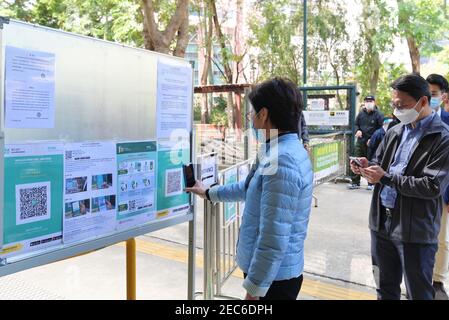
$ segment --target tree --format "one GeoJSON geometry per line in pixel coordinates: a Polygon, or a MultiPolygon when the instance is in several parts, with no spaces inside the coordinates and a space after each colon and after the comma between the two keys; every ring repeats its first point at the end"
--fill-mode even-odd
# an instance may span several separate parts
{"type": "Polygon", "coordinates": [[[293,11],[292,8],[301,8],[301,1],[297,0],[273,0],[271,1],[259,1],[255,3],[254,11],[260,15],[255,14],[249,22],[249,26],[253,36],[249,40],[249,45],[253,47],[258,51],[255,59],[261,71],[259,77],[256,81],[264,80],[275,75],[287,77],[296,83],[300,83],[302,68],[302,43],[298,40],[301,33],[302,11],[298,9],[293,11]]]}
{"type": "Polygon", "coordinates": [[[346,8],[339,2],[327,1],[326,3],[319,1],[314,9],[315,13],[311,17],[309,25],[309,32],[312,43],[310,47],[311,52],[316,52],[325,57],[324,61],[331,66],[336,82],[333,84],[340,85],[340,80],[344,79],[348,71],[350,71],[350,38],[346,28],[347,23],[345,18],[347,13],[346,8]]]}
{"type": "MultiPolygon", "coordinates": [[[[393,81],[408,72],[407,71],[403,63],[398,65],[393,63],[383,63],[379,71],[379,79],[376,96],[376,103],[382,112],[387,116],[392,116],[393,109],[391,106],[391,92],[392,90],[390,86],[393,81]]],[[[362,89],[362,95],[364,96],[370,93],[362,89]]]]}
{"type": "MultiPolygon", "coordinates": [[[[176,56],[184,57],[186,48],[189,41],[189,0],[178,0],[174,3],[167,1],[142,0],[142,7],[144,18],[144,29],[145,47],[148,49],[167,54],[171,52],[176,56]],[[155,18],[155,15],[158,10],[161,11],[161,6],[172,6],[176,5],[174,12],[169,18],[167,23],[163,31],[159,30],[158,22],[155,18]]],[[[163,17],[167,21],[167,17],[163,17]]],[[[164,22],[164,19],[160,20],[164,22]]]]}
{"type": "Polygon", "coordinates": [[[420,59],[422,53],[429,54],[437,52],[442,49],[437,42],[444,38],[444,33],[449,29],[449,23],[445,16],[444,10],[442,10],[444,4],[444,0],[397,0],[398,10],[398,24],[397,26],[399,35],[406,39],[409,49],[413,72],[420,73],[420,59]]]}
{"type": "Polygon", "coordinates": [[[390,7],[385,0],[362,0],[362,13],[358,20],[360,28],[360,36],[355,45],[356,67],[355,71],[357,81],[360,85],[364,95],[371,94],[376,95],[381,74],[381,69],[384,63],[381,58],[384,53],[392,52],[394,45],[394,40],[396,32],[395,25],[392,14],[393,8],[390,7]]]}
{"type": "MultiPolygon", "coordinates": [[[[210,76],[212,65],[213,22],[210,8],[210,0],[199,0],[195,3],[198,14],[200,20],[197,26],[197,31],[199,46],[199,54],[201,69],[200,74],[201,72],[200,84],[204,86],[210,84],[212,80],[210,76]]],[[[201,123],[208,123],[210,119],[209,106],[208,94],[201,94],[201,123]]]]}

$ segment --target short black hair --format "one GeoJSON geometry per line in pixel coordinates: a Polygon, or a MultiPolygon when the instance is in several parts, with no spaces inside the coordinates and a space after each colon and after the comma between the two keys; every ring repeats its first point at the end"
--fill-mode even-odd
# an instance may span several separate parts
{"type": "Polygon", "coordinates": [[[298,87],[290,80],[280,77],[276,77],[258,85],[249,93],[248,98],[256,112],[260,112],[261,109],[265,107],[268,111],[268,115],[275,128],[283,131],[298,132],[298,125],[303,107],[303,100],[302,95],[298,87]]]}
{"type": "Polygon", "coordinates": [[[432,74],[428,76],[426,80],[429,84],[436,85],[440,88],[440,90],[444,93],[448,92],[449,88],[449,84],[446,78],[445,79],[442,75],[436,74],[432,74]]]}
{"type": "Polygon", "coordinates": [[[427,97],[429,102],[431,99],[431,95],[428,82],[424,78],[417,74],[407,74],[409,75],[402,76],[396,80],[391,84],[391,88],[395,90],[401,91],[406,93],[412,97],[417,101],[422,97],[425,96],[427,97]]]}

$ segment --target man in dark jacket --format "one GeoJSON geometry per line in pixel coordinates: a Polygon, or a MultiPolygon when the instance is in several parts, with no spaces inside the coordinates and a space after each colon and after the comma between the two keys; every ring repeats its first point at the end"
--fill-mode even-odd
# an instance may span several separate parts
{"type": "Polygon", "coordinates": [[[359,158],[360,167],[351,161],[351,168],[354,173],[363,175],[369,182],[376,184],[372,200],[369,221],[371,233],[371,248],[373,269],[379,299],[400,299],[401,295],[400,285],[404,274],[408,294],[411,299],[434,299],[435,290],[432,285],[432,275],[438,243],[443,202],[442,195],[449,181],[449,129],[432,110],[429,104],[431,96],[427,82],[420,75],[411,74],[400,78],[393,83],[392,102],[395,108],[394,114],[402,122],[389,130],[371,162],[364,158],[359,158]]]}
{"type": "Polygon", "coordinates": [[[369,152],[368,153],[371,157],[367,159],[372,161],[372,157],[374,157],[378,147],[383,140],[386,133],[390,124],[393,120],[388,118],[387,117],[384,121],[382,128],[376,130],[372,136],[368,141],[369,152]]]}
{"type": "MultiPolygon", "coordinates": [[[[363,157],[370,158],[369,151],[367,143],[376,130],[381,128],[383,124],[384,116],[378,109],[375,101],[375,97],[370,95],[364,98],[364,107],[362,111],[357,115],[355,123],[356,131],[355,136],[357,139],[355,147],[355,157],[363,157]]],[[[351,177],[352,183],[347,187],[350,189],[358,189],[360,186],[360,176],[352,174],[351,177]]],[[[368,186],[368,189],[371,189],[371,186],[368,186]]]]}

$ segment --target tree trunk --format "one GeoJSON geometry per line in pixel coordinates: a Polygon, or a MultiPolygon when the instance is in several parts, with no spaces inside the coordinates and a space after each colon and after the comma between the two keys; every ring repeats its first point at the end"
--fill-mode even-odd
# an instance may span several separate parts
{"type": "Polygon", "coordinates": [[[185,57],[185,55],[186,49],[190,39],[189,28],[189,15],[188,6],[186,6],[185,10],[182,15],[181,19],[183,20],[181,24],[177,33],[177,41],[175,49],[173,53],[174,56],[181,57],[185,57]]]}
{"type": "MultiPolygon", "coordinates": [[[[412,65],[412,69],[414,73],[420,73],[420,54],[419,49],[415,40],[412,35],[408,34],[406,34],[406,38],[409,50],[412,65]]],[[[399,17],[399,24],[406,25],[410,25],[410,21],[409,16],[404,14],[400,14],[399,17]]],[[[397,0],[397,2],[399,9],[404,2],[404,0],[397,0]]]]}
{"type": "MultiPolygon", "coordinates": [[[[215,1],[211,0],[211,13],[213,17],[214,24],[217,37],[220,44],[221,52],[222,64],[224,68],[224,72],[225,80],[227,84],[233,84],[233,74],[232,69],[230,65],[229,56],[227,52],[226,44],[226,40],[221,28],[218,18],[216,6],[215,1]]],[[[228,127],[234,127],[235,120],[235,116],[233,98],[232,93],[228,93],[227,103],[228,113],[228,127]]]]}
{"type": "Polygon", "coordinates": [[[213,19],[215,27],[215,30],[219,41],[221,49],[222,62],[224,69],[225,79],[228,84],[232,84],[233,80],[233,75],[232,70],[229,59],[226,46],[226,40],[219,23],[216,6],[215,1],[211,1],[211,7],[213,19]]]}
{"type": "Polygon", "coordinates": [[[380,74],[380,69],[381,65],[378,53],[376,53],[373,58],[372,65],[373,68],[370,77],[370,94],[372,95],[376,95],[377,91],[379,78],[380,74]]]}
{"type": "MultiPolygon", "coordinates": [[[[203,64],[202,66],[201,77],[200,81],[201,85],[205,85],[209,84],[208,80],[210,73],[211,66],[212,46],[212,42],[213,26],[212,17],[209,11],[210,7],[209,0],[206,0],[204,6],[204,21],[198,24],[198,29],[199,43],[204,44],[204,48],[201,48],[201,53],[203,56],[201,60],[203,64]]],[[[201,101],[201,123],[208,123],[209,121],[208,94],[202,94],[201,101]]]]}
{"type": "Polygon", "coordinates": [[[407,41],[409,49],[409,51],[411,59],[413,73],[420,73],[420,52],[415,40],[413,37],[407,37],[407,41]]]}
{"type": "Polygon", "coordinates": [[[189,0],[177,0],[177,7],[175,12],[171,18],[166,30],[160,31],[154,16],[155,12],[154,5],[152,0],[142,0],[142,12],[144,16],[144,31],[145,45],[146,49],[168,54],[170,54],[170,46],[176,39],[176,46],[172,54],[183,57],[189,40],[188,25],[189,27],[189,15],[188,10],[189,0]]]}
{"type": "MultiPolygon", "coordinates": [[[[244,55],[243,48],[241,41],[243,30],[244,21],[243,20],[243,0],[236,0],[236,11],[237,9],[236,17],[235,40],[235,52],[239,57],[244,55]]],[[[236,102],[234,116],[234,124],[237,129],[239,135],[242,128],[242,123],[241,118],[242,120],[241,107],[241,96],[236,94],[236,102]]],[[[236,76],[235,82],[238,83],[238,78],[240,71],[244,72],[243,69],[243,64],[241,60],[236,63],[236,68],[235,72],[236,76]]]]}

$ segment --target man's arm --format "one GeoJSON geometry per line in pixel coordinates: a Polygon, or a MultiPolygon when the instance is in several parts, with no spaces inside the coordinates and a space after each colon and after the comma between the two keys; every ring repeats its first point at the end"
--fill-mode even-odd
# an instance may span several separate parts
{"type": "Polygon", "coordinates": [[[392,185],[396,187],[397,191],[403,195],[409,197],[413,197],[423,199],[435,199],[441,196],[444,190],[442,188],[446,187],[449,171],[449,152],[447,151],[449,147],[449,140],[439,146],[424,169],[422,177],[408,176],[396,175],[392,176],[392,185]]]}
{"type": "Polygon", "coordinates": [[[361,113],[360,111],[356,118],[355,123],[355,131],[358,132],[356,131],[361,131],[360,123],[360,119],[361,113]]]}

